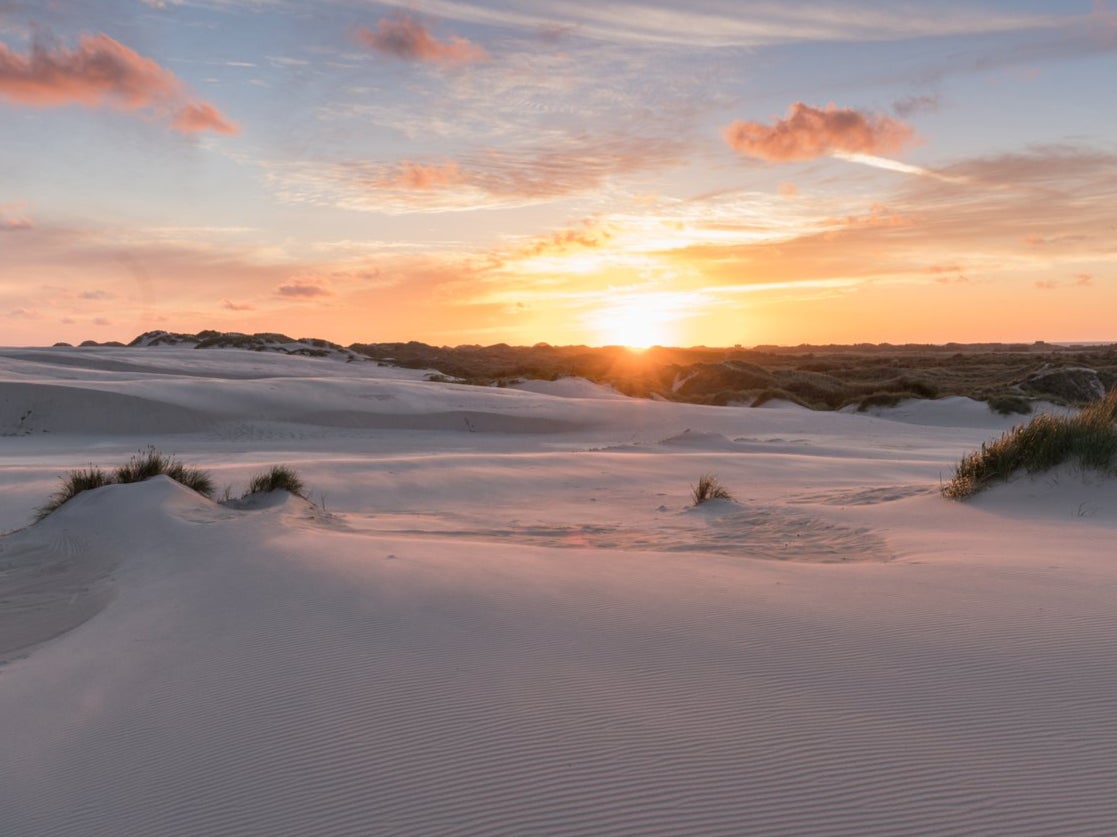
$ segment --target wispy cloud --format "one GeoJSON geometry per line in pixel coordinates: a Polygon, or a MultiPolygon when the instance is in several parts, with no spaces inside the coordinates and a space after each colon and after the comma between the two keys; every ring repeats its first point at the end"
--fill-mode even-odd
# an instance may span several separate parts
{"type": "Polygon", "coordinates": [[[268,178],[284,200],[391,214],[506,208],[542,203],[601,188],[613,180],[674,165],[682,161],[682,148],[676,140],[618,136],[600,137],[559,135],[549,147],[532,146],[467,152],[455,161],[386,163],[363,161],[306,163],[282,162],[267,165],[268,178]]]}
{"type": "Polygon", "coordinates": [[[209,130],[227,134],[236,132],[236,126],[209,103],[192,98],[184,84],[175,74],[104,34],[81,36],[76,47],[50,46],[36,39],[28,52],[19,54],[0,42],[0,98],[13,104],[47,108],[76,104],[88,107],[108,107],[131,112],[146,112],[168,121],[175,130],[189,134],[209,130]]]}
{"type": "Polygon", "coordinates": [[[33,228],[32,222],[22,212],[18,206],[11,206],[0,205],[0,232],[12,232],[27,231],[33,228]]]}
{"type": "Polygon", "coordinates": [[[940,105],[939,96],[930,94],[912,95],[894,102],[892,108],[897,115],[905,119],[920,113],[937,111],[940,105]]]}
{"type": "MultiPolygon", "coordinates": [[[[745,9],[735,0],[696,0],[683,6],[669,0],[578,2],[574,0],[534,0],[479,3],[468,0],[423,0],[424,12],[449,20],[545,33],[560,33],[603,40],[702,47],[749,46],[797,42],[883,40],[1010,31],[1050,26],[1056,18],[1035,14],[990,11],[957,4],[925,10],[907,4],[899,8],[886,4],[858,4],[841,8],[827,2],[799,3],[753,2],[745,9]]],[[[408,10],[414,8],[414,0],[382,0],[382,4],[408,10]]]]}
{"type": "Polygon", "coordinates": [[[489,55],[485,49],[461,37],[453,36],[448,40],[441,41],[434,37],[424,23],[412,14],[401,13],[379,21],[375,30],[360,26],[354,33],[359,42],[376,51],[401,60],[423,62],[444,65],[459,65],[489,60],[489,55]]]}
{"type": "Polygon", "coordinates": [[[278,296],[290,298],[310,299],[333,296],[333,291],[316,282],[303,279],[296,279],[277,287],[276,292],[278,296]]]}
{"type": "Polygon", "coordinates": [[[769,125],[753,121],[735,121],[724,129],[723,136],[730,147],[738,153],[773,162],[803,161],[838,152],[879,155],[897,152],[914,140],[914,130],[905,123],[891,117],[864,113],[848,108],[839,109],[832,104],[820,109],[796,101],[791,107],[788,116],[769,125]]]}

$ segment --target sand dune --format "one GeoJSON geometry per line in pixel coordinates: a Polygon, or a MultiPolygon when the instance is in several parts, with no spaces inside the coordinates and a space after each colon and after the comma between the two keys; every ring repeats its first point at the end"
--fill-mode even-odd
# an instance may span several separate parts
{"type": "Polygon", "coordinates": [[[962,453],[1012,423],[963,400],[904,405],[902,414],[815,414],[795,407],[717,408],[628,400],[575,381],[544,391],[484,389],[434,383],[400,369],[235,351],[0,349],[0,524],[10,531],[0,543],[0,833],[7,835],[416,834],[819,834],[1109,834],[1117,822],[1116,611],[1117,565],[1111,554],[1117,493],[1109,481],[1067,470],[1007,485],[964,505],[939,498],[938,482],[962,453]],[[26,526],[61,471],[90,462],[110,466],[152,443],[236,486],[273,461],[294,464],[309,486],[310,501],[278,493],[245,505],[213,503],[164,478],[84,493],[35,526],[26,526]],[[691,509],[689,487],[704,472],[716,472],[737,500],[691,509]]]}

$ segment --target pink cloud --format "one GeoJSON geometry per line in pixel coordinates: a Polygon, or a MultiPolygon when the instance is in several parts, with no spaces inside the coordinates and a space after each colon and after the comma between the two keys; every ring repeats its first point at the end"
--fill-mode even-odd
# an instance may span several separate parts
{"type": "Polygon", "coordinates": [[[862,113],[852,109],[840,109],[831,104],[822,110],[797,101],[791,107],[787,118],[768,125],[759,122],[735,121],[723,130],[723,136],[731,148],[738,153],[774,162],[809,160],[835,152],[878,154],[896,153],[915,138],[913,129],[905,123],[891,117],[862,113]]]}
{"type": "Polygon", "coordinates": [[[226,299],[222,303],[222,307],[231,311],[250,311],[255,309],[253,305],[236,303],[230,300],[226,299]]]}
{"type": "Polygon", "coordinates": [[[489,60],[489,54],[481,47],[461,37],[452,37],[447,41],[438,41],[420,20],[410,15],[400,14],[380,20],[375,31],[362,26],[356,32],[356,37],[360,42],[373,49],[399,59],[447,65],[465,64],[489,60]]]}
{"type": "Polygon", "coordinates": [[[208,130],[223,134],[230,135],[238,133],[239,129],[237,125],[226,118],[211,104],[199,101],[189,103],[179,111],[172,123],[172,128],[183,133],[197,133],[208,130]]]}
{"type": "Polygon", "coordinates": [[[187,133],[209,130],[234,134],[237,128],[208,103],[191,99],[185,85],[173,73],[104,34],[81,36],[76,48],[52,47],[35,42],[28,53],[20,54],[0,42],[0,98],[15,104],[37,107],[57,107],[75,104],[91,107],[107,106],[126,111],[150,110],[163,118],[171,118],[174,129],[187,133]]]}
{"type": "Polygon", "coordinates": [[[12,215],[4,206],[0,205],[0,232],[13,232],[30,230],[34,227],[29,219],[21,215],[12,215]]]}
{"type": "Polygon", "coordinates": [[[460,184],[466,179],[456,163],[450,162],[441,165],[416,163],[411,161],[401,161],[397,170],[385,178],[382,185],[392,188],[426,190],[460,184]]]}
{"type": "Polygon", "coordinates": [[[303,280],[294,280],[286,284],[279,286],[276,291],[279,296],[294,298],[310,298],[328,296],[332,296],[332,292],[320,285],[303,280]]]}

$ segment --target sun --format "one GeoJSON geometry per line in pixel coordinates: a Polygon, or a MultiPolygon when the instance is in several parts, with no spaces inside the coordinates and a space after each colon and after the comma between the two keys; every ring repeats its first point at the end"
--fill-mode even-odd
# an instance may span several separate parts
{"type": "Polygon", "coordinates": [[[655,345],[670,345],[675,339],[674,324],[681,314],[668,295],[646,295],[642,296],[628,296],[592,313],[589,318],[589,324],[603,343],[610,345],[620,345],[635,349],[645,349],[655,345]]]}

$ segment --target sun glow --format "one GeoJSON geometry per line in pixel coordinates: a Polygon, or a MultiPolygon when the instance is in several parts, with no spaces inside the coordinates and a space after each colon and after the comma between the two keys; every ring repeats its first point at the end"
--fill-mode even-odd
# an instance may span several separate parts
{"type": "Polygon", "coordinates": [[[603,343],[638,349],[645,349],[654,345],[672,345],[678,338],[675,323],[684,316],[685,306],[680,305],[676,294],[628,295],[596,311],[588,317],[588,324],[599,336],[603,343]]]}

